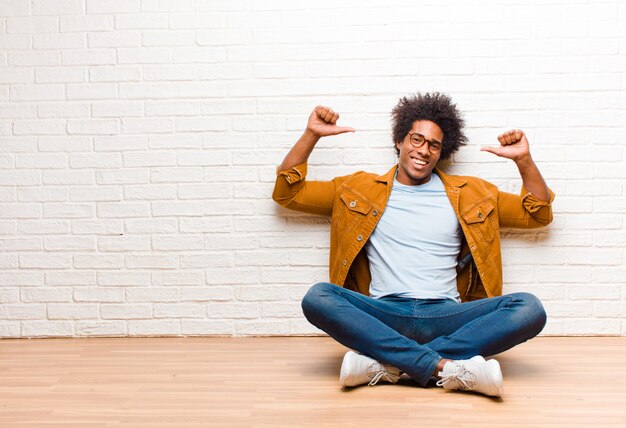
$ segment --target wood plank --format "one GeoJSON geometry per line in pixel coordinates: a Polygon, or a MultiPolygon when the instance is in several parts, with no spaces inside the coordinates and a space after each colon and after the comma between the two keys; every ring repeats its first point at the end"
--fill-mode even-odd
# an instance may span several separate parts
{"type": "Polygon", "coordinates": [[[574,427],[626,427],[626,337],[538,337],[498,356],[505,378],[505,396],[500,400],[476,394],[445,391],[438,387],[422,388],[406,377],[396,385],[384,384],[342,390],[338,383],[338,374],[345,348],[327,337],[196,338],[141,338],[7,339],[0,342],[0,426],[114,427],[119,426],[148,427],[170,426],[209,427],[388,427],[413,425],[507,427],[551,426],[574,427]]]}

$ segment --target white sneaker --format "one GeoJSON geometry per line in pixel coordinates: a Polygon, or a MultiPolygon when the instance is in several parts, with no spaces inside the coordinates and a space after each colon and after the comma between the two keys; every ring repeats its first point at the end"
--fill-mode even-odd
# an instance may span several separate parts
{"type": "Polygon", "coordinates": [[[343,386],[355,386],[368,383],[367,384],[371,386],[375,385],[381,379],[392,383],[396,383],[400,376],[400,370],[392,366],[384,365],[377,361],[369,357],[357,353],[353,351],[348,351],[345,355],[342,363],[340,375],[340,384],[343,386]]]}
{"type": "Polygon", "coordinates": [[[455,389],[467,391],[476,391],[486,395],[500,397],[503,393],[503,379],[499,363],[493,359],[487,361],[481,356],[475,356],[468,360],[456,360],[445,363],[442,371],[438,373],[441,378],[437,383],[438,386],[443,386],[444,389],[455,389]]]}

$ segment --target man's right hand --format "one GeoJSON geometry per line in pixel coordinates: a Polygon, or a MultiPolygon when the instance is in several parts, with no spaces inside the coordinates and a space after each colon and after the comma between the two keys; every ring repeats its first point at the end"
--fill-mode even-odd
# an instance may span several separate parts
{"type": "Polygon", "coordinates": [[[335,125],[340,116],[329,107],[321,106],[316,106],[312,113],[310,114],[307,126],[307,131],[312,132],[317,138],[349,132],[355,132],[355,129],[351,127],[342,127],[335,125]]]}

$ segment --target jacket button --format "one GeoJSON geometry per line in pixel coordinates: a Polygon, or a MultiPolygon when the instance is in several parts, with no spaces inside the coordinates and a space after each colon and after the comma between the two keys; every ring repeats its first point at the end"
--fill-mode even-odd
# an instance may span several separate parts
{"type": "Polygon", "coordinates": [[[343,266],[346,266],[347,264],[347,260],[344,259],[343,262],[343,266]]]}
{"type": "Polygon", "coordinates": [[[361,241],[363,240],[363,236],[362,235],[358,235],[356,239],[358,240],[356,241],[361,241]]]}
{"type": "Polygon", "coordinates": [[[482,218],[483,216],[481,212],[479,211],[477,215],[479,217],[477,218],[482,218]]]}
{"type": "Polygon", "coordinates": [[[356,201],[351,201],[349,205],[352,209],[353,208],[357,205],[356,201]]]}
{"type": "Polygon", "coordinates": [[[372,213],[372,214],[375,218],[378,214],[378,211],[376,210],[375,209],[372,213]]]}
{"type": "Polygon", "coordinates": [[[286,179],[288,182],[291,182],[291,177],[289,176],[287,176],[286,179]]]}

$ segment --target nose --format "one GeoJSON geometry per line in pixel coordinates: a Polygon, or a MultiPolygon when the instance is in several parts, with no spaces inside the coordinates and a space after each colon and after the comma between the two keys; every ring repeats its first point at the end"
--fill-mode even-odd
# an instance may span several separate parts
{"type": "Polygon", "coordinates": [[[416,149],[415,149],[421,156],[425,158],[429,157],[430,153],[429,144],[428,142],[424,142],[424,144],[420,147],[416,149]]]}

